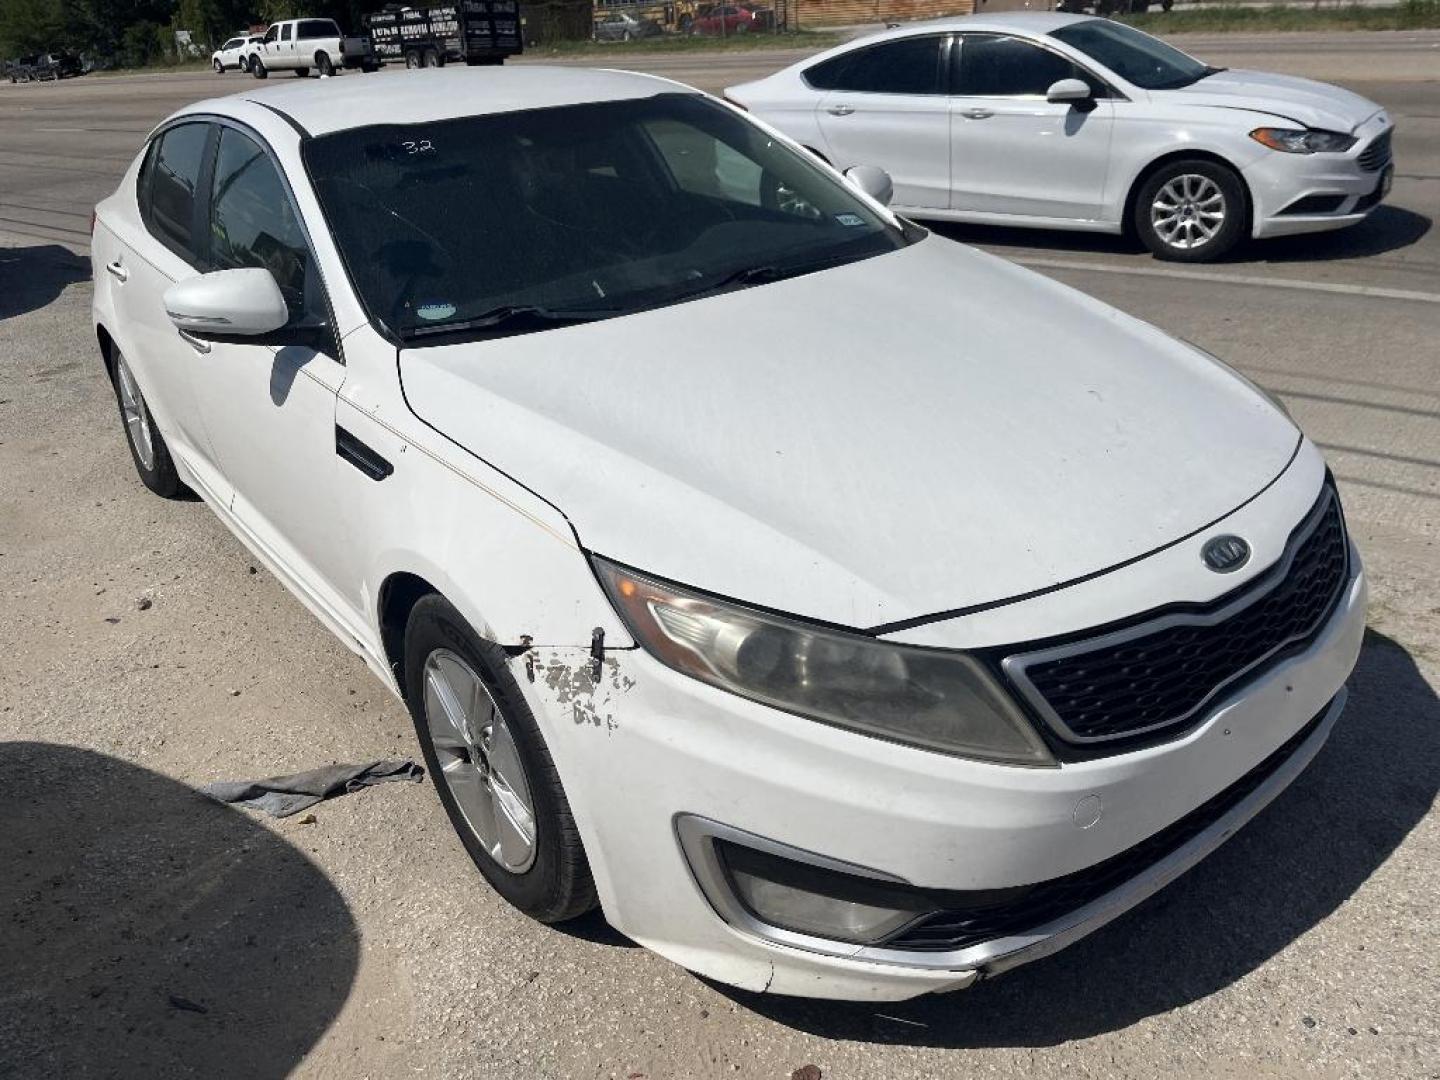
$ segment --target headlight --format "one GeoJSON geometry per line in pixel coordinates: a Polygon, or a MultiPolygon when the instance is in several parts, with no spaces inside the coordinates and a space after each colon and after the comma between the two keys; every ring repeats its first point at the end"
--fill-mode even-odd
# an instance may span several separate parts
{"type": "Polygon", "coordinates": [[[861,635],[813,626],[733,604],[647,577],[595,556],[596,571],[618,613],[639,643],[655,658],[678,671],[735,694],[827,724],[944,753],[1024,765],[1051,764],[1054,760],[1027,721],[979,663],[964,654],[891,644],[861,635]]]}
{"type": "Polygon", "coordinates": [[[1356,137],[1337,132],[1313,129],[1259,128],[1249,133],[1251,138],[1272,149],[1288,153],[1307,154],[1326,152],[1346,152],[1356,143],[1356,137]]]}

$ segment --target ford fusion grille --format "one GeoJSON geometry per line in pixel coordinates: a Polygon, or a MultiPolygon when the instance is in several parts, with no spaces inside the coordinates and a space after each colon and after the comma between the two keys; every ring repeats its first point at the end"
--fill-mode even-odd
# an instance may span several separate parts
{"type": "Polygon", "coordinates": [[[1348,545],[1338,497],[1330,485],[1290,539],[1284,555],[1271,570],[1210,605],[1187,608],[1080,641],[1007,658],[1003,667],[1026,699],[1061,739],[1073,745],[1102,744],[1144,735],[1173,734],[1195,722],[1206,705],[1275,658],[1304,647],[1324,624],[1349,578],[1348,545]]]}
{"type": "Polygon", "coordinates": [[[1369,171],[1376,171],[1389,164],[1392,155],[1391,148],[1393,127],[1381,133],[1360,153],[1357,160],[1362,169],[1369,171]]]}

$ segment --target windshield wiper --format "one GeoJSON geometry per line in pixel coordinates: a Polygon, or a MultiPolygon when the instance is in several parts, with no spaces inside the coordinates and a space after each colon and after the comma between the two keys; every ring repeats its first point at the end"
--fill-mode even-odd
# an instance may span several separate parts
{"type": "Polygon", "coordinates": [[[547,329],[605,319],[622,313],[621,309],[611,308],[554,309],[536,305],[503,305],[471,318],[411,327],[401,336],[411,339],[443,334],[451,334],[478,331],[501,331],[505,333],[524,333],[527,329],[547,329]]]}
{"type": "Polygon", "coordinates": [[[669,295],[667,303],[758,285],[771,283],[799,276],[866,258],[870,253],[860,254],[849,254],[795,264],[790,266],[760,265],[741,268],[690,289],[685,289],[669,295]]]}

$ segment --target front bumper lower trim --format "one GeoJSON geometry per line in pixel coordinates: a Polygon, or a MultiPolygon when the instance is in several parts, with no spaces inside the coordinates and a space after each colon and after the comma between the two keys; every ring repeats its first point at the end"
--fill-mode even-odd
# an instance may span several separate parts
{"type": "Polygon", "coordinates": [[[931,971],[949,971],[990,977],[1052,954],[1085,937],[1140,904],[1208,856],[1277,797],[1302,773],[1324,744],[1345,706],[1348,692],[1342,687],[1325,709],[1313,731],[1257,787],[1199,833],[1110,892],[1028,932],[989,940],[958,950],[932,952],[850,944],[765,925],[734,897],[713,839],[724,839],[825,868],[899,884],[901,879],[795,848],[698,816],[682,814],[675,817],[675,831],[697,884],[717,915],[739,933],[770,945],[851,960],[931,971]]]}

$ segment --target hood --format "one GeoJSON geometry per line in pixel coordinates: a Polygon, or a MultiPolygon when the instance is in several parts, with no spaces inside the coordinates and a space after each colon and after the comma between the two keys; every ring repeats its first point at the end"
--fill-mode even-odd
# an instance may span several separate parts
{"type": "Polygon", "coordinates": [[[425,421],[543,497],[569,518],[585,548],[648,572],[753,604],[846,626],[867,627],[1021,595],[1117,565],[1186,535],[1233,510],[1283,471],[1299,443],[1296,428],[1233,373],[1146,324],[1001,259],[932,236],[904,249],[819,273],[615,319],[504,339],[402,351],[399,368],[409,406],[425,421]]]}
{"type": "Polygon", "coordinates": [[[1350,133],[1381,110],[1380,106],[1353,92],[1329,84],[1292,76],[1244,70],[1226,70],[1209,76],[1190,86],[1181,89],[1150,92],[1155,99],[1182,104],[1231,108],[1274,115],[1309,127],[1350,133]]]}

